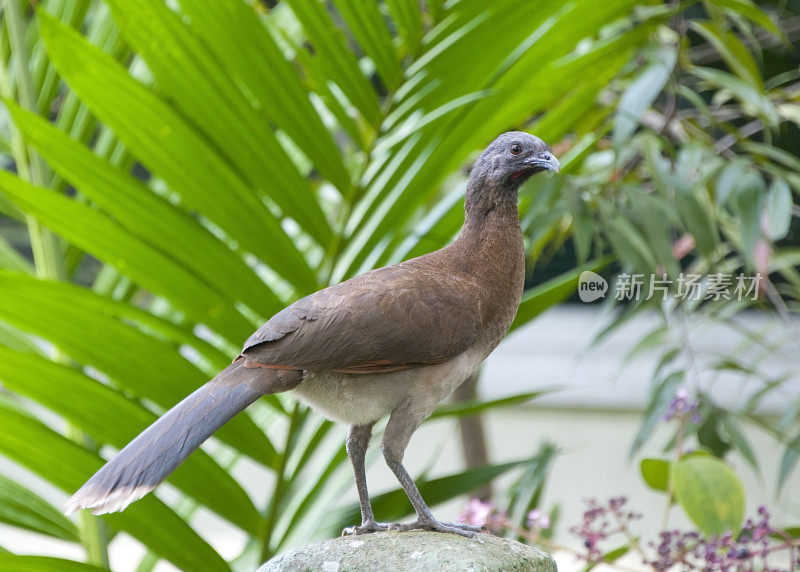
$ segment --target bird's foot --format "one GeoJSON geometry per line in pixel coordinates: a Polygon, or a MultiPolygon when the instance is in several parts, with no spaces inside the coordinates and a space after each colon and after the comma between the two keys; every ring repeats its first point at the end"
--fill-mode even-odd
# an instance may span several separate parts
{"type": "Polygon", "coordinates": [[[363,521],[360,526],[354,526],[343,529],[342,536],[359,535],[373,533],[383,531],[387,531],[391,525],[390,523],[379,523],[374,520],[363,521]]]}
{"type": "Polygon", "coordinates": [[[450,533],[470,538],[474,537],[476,533],[488,531],[485,527],[480,527],[456,523],[442,522],[432,519],[419,518],[415,521],[410,523],[394,523],[389,526],[389,530],[394,531],[425,530],[430,531],[450,533]]]}
{"type": "Polygon", "coordinates": [[[484,532],[488,533],[488,527],[484,525],[485,526],[477,526],[469,525],[461,523],[457,523],[443,522],[442,524],[449,527],[453,527],[468,531],[479,533],[484,532]]]}

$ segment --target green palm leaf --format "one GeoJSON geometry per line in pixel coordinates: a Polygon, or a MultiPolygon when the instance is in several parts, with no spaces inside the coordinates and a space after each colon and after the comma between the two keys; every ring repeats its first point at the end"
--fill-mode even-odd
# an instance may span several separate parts
{"type": "MultiPolygon", "coordinates": [[[[96,441],[108,443],[120,449],[157,419],[156,415],[127,398],[121,393],[86,376],[75,369],[53,363],[36,355],[17,352],[0,347],[0,378],[6,388],[32,399],[61,415],[96,441]],[[57,392],[53,390],[54,385],[60,388],[57,392]]],[[[240,485],[202,450],[190,456],[170,477],[170,482],[224,518],[252,534],[258,532],[259,518],[258,512],[240,485]]]]}
{"type": "Polygon", "coordinates": [[[288,281],[305,288],[316,288],[316,280],[303,257],[261,200],[207,141],[170,106],[133,78],[120,66],[105,54],[86,43],[78,34],[40,13],[39,24],[51,60],[70,86],[99,118],[104,121],[139,159],[168,183],[189,209],[195,209],[214,222],[244,249],[255,254],[284,274],[288,281]],[[271,237],[269,246],[260,238],[266,234],[271,237]]]}
{"type": "MultiPolygon", "coordinates": [[[[43,424],[10,408],[0,405],[0,452],[43,477],[64,491],[70,493],[75,490],[103,465],[102,459],[63,437],[43,424]]],[[[127,532],[164,558],[169,560],[179,567],[200,570],[229,570],[228,565],[210,545],[192,530],[188,524],[155,496],[150,495],[130,507],[128,511],[102,517],[113,528],[127,532]]]]}
{"type": "Polygon", "coordinates": [[[79,534],[77,528],[70,520],[35,493],[23,486],[7,478],[0,475],[0,522],[63,540],[72,541],[79,541],[79,534]]]}
{"type": "Polygon", "coordinates": [[[299,173],[267,124],[245,97],[222,66],[170,9],[160,0],[143,0],[139,2],[108,0],[108,4],[126,39],[146,62],[166,98],[189,118],[195,126],[255,189],[266,192],[286,214],[292,217],[323,245],[330,239],[330,231],[324,214],[308,187],[308,182],[299,173]]]}
{"type": "MultiPolygon", "coordinates": [[[[104,303],[100,297],[77,287],[59,283],[37,280],[28,276],[3,273],[0,277],[0,318],[22,330],[33,333],[49,341],[77,362],[93,366],[108,376],[122,387],[138,396],[149,399],[167,409],[208,380],[207,376],[178,352],[174,345],[165,343],[133,327],[121,319],[125,314],[112,315],[118,305],[112,302],[104,303]]],[[[230,421],[217,433],[218,437],[256,460],[269,465],[274,462],[274,449],[265,436],[245,414],[230,421]]]]}
{"type": "Polygon", "coordinates": [[[194,218],[164,198],[157,195],[140,182],[96,155],[70,138],[41,118],[10,103],[8,107],[16,125],[27,139],[59,174],[70,182],[128,232],[172,258],[201,279],[230,303],[243,302],[260,314],[269,315],[283,307],[280,301],[245,263],[194,218]]]}

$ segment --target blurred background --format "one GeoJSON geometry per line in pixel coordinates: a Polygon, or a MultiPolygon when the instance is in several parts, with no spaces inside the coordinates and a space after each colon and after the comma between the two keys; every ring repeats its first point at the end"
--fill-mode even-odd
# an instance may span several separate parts
{"type": "MultiPolygon", "coordinates": [[[[328,284],[443,247],[461,228],[468,165],[497,134],[513,128],[532,132],[551,144],[563,172],[531,178],[519,192],[527,255],[527,288],[511,333],[486,363],[415,435],[407,452],[408,465],[438,517],[473,522],[554,553],[561,570],[791,569],[800,557],[800,413],[799,336],[800,192],[800,5],[794,1],[717,0],[658,2],[419,0],[219,0],[0,0],[0,501],[0,570],[246,570],[291,547],[336,535],[359,518],[352,476],[343,445],[345,432],[284,395],[264,398],[232,421],[152,494],[116,516],[60,515],[63,502],[108,458],[157,417],[234,358],[248,334],[285,305],[328,284]],[[588,302],[587,283],[607,283],[605,294],[588,302]]],[[[367,472],[378,520],[410,518],[411,508],[374,447],[367,472]]]]}

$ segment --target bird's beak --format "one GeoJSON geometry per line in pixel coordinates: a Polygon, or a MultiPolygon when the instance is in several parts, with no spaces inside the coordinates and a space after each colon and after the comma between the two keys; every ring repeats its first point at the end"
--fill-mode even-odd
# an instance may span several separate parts
{"type": "Polygon", "coordinates": [[[526,164],[534,168],[538,168],[542,170],[549,170],[558,173],[560,170],[560,164],[556,157],[551,153],[546,151],[544,152],[538,153],[526,160],[526,164]]]}

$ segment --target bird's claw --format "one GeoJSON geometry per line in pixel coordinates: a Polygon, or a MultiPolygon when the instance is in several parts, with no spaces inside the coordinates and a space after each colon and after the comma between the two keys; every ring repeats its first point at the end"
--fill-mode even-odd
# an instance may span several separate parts
{"type": "Polygon", "coordinates": [[[391,523],[379,523],[373,520],[371,521],[365,521],[359,526],[354,526],[343,529],[342,536],[358,535],[374,533],[376,532],[389,530],[391,523]]]}
{"type": "Polygon", "coordinates": [[[469,525],[461,523],[456,523],[444,522],[440,524],[442,524],[449,527],[453,527],[468,531],[479,533],[488,533],[489,531],[487,525],[477,526],[469,525]]]}
{"type": "Polygon", "coordinates": [[[389,530],[401,532],[413,530],[423,530],[450,533],[470,538],[474,537],[476,533],[486,531],[486,527],[478,527],[464,524],[460,524],[445,522],[441,522],[431,519],[419,519],[410,523],[394,523],[389,526],[389,530]]]}

